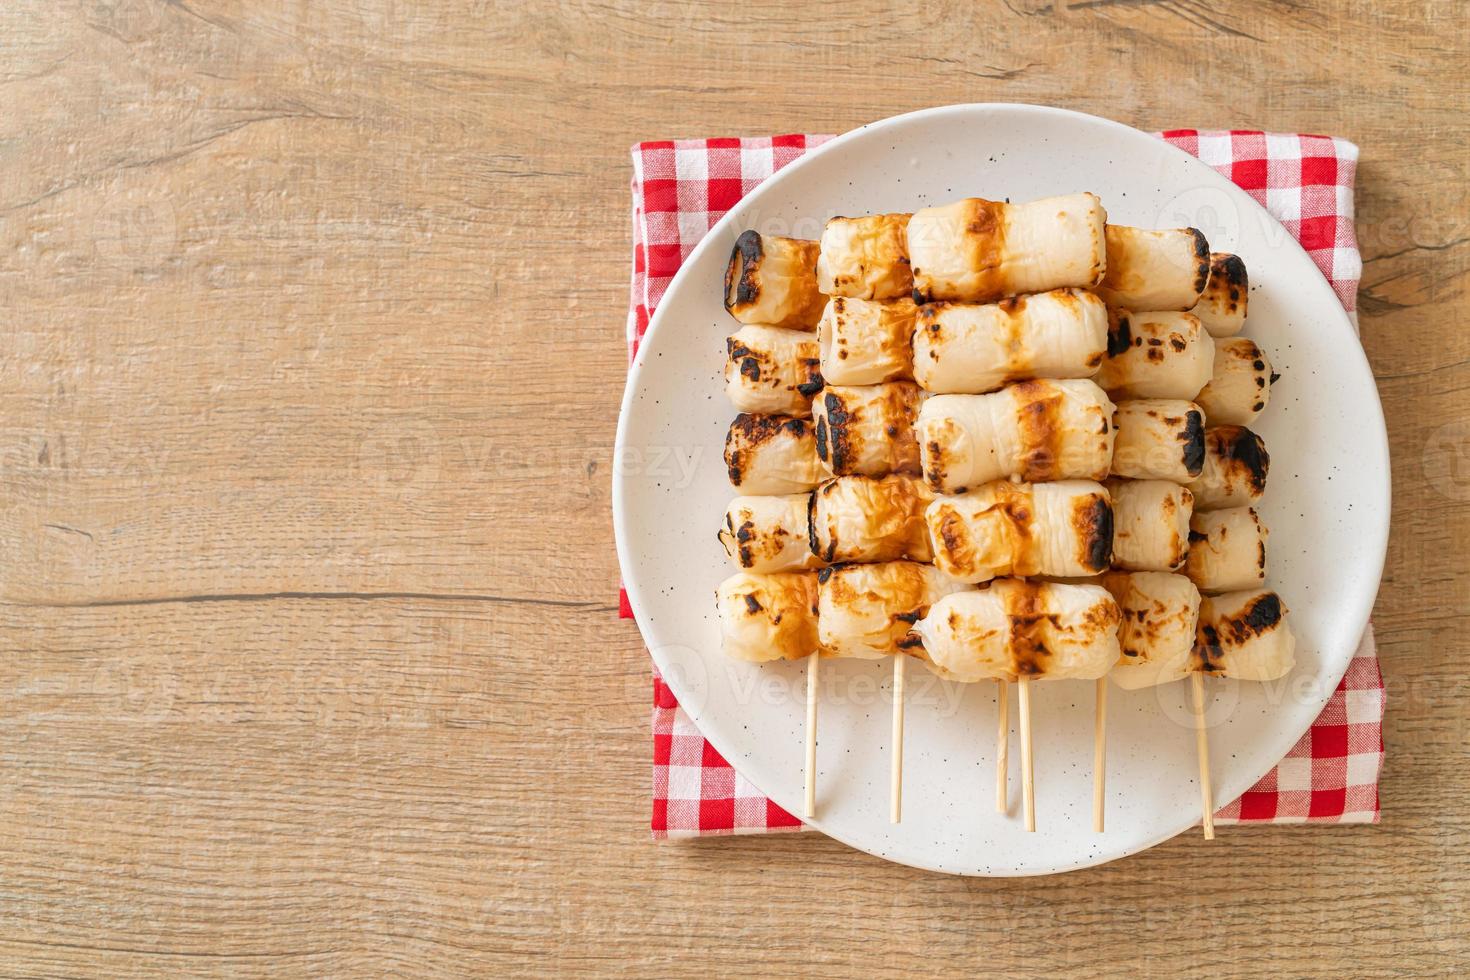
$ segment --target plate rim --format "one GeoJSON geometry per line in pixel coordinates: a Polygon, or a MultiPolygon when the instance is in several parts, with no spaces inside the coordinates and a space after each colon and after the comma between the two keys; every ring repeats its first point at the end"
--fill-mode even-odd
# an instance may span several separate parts
{"type": "MultiPolygon", "coordinates": [[[[629,437],[629,419],[651,343],[667,319],[667,299],[681,289],[703,256],[744,213],[778,185],[777,180],[798,172],[823,156],[865,136],[927,118],[999,110],[1016,110],[1101,125],[1130,139],[1142,135],[1183,160],[1208,180],[1226,188],[1231,197],[1274,227],[1307,262],[1321,287],[1333,297],[1331,321],[1352,341],[1348,361],[1372,394],[1370,405],[1376,426],[1374,434],[1385,463],[1383,472],[1372,476],[1379,485],[1383,506],[1369,543],[1362,590],[1369,594],[1355,602],[1350,619],[1351,635],[1363,636],[1368,629],[1386,561],[1392,509],[1392,462],[1381,398],[1357,328],[1318,264],[1281,222],[1249,194],[1204,162],[1153,134],[1102,116],[1052,106],[1021,102],[979,102],[935,106],[887,117],[853,128],[804,153],[758,185],[708,229],[671,280],[628,368],[616,429],[613,460],[620,460],[629,437]]],[[[1140,844],[1079,863],[1046,866],[1003,872],[970,871],[884,854],[825,827],[821,818],[800,817],[802,824],[848,846],[880,859],[932,872],[977,877],[1033,877],[1098,867],[1145,851],[1190,829],[1199,821],[1190,820],[1140,844]]],[[[640,586],[636,580],[626,525],[630,474],[615,466],[612,484],[612,516],[620,574],[631,611],[647,651],[681,705],[689,702],[680,690],[680,680],[662,663],[642,630],[640,586]]],[[[1340,683],[1354,655],[1350,652],[1339,667],[1330,666],[1322,673],[1317,710],[1305,727],[1293,736],[1293,744],[1307,732],[1340,683]]],[[[726,759],[732,758],[725,745],[706,730],[695,712],[688,715],[705,739],[726,759]]],[[[1276,761],[1248,780],[1248,789],[1280,762],[1276,761]]],[[[776,796],[741,772],[763,794],[774,801],[776,796]]]]}

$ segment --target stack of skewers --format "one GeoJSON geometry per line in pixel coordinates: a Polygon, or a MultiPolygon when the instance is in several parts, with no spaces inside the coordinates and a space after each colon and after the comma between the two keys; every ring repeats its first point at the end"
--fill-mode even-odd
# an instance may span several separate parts
{"type": "Polygon", "coordinates": [[[819,665],[826,657],[893,658],[890,819],[901,820],[904,676],[911,657],[946,679],[997,684],[997,808],[1007,811],[1009,684],[1017,683],[1025,829],[1035,830],[1030,684],[1042,680],[1094,680],[1096,690],[1094,829],[1104,829],[1106,678],[1128,689],[1191,679],[1206,836],[1213,833],[1202,675],[1271,680],[1292,668],[1293,643],[1280,599],[1264,589],[1266,528],[1251,505],[1263,494],[1269,460],[1260,437],[1245,427],[1265,406],[1274,377],[1261,349],[1239,336],[1247,305],[1245,266],[1235,255],[1214,254],[1195,229],[1153,231],[1109,225],[1099,199],[1084,193],[1014,205],[975,199],[915,212],[832,219],[819,243],[743,233],[733,250],[725,281],[725,307],[744,325],[727,341],[726,390],[740,413],[730,427],[724,453],[736,497],[719,536],[739,570],[716,592],[726,653],[744,661],[807,660],[806,815],[814,816],[819,665]]]}

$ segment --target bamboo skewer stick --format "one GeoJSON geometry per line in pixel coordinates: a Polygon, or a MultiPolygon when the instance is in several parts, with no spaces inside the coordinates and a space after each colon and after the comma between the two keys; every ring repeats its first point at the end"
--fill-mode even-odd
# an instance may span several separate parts
{"type": "Polygon", "coordinates": [[[805,817],[811,818],[815,816],[816,782],[816,751],[817,713],[820,654],[815,652],[809,655],[807,669],[806,714],[805,800],[805,817]]]}
{"type": "Polygon", "coordinates": [[[1205,840],[1214,840],[1213,812],[1214,808],[1211,780],[1207,730],[1205,724],[1204,691],[1202,674],[1197,671],[1190,674],[1197,750],[1199,765],[1202,812],[1202,825],[1205,840]]]}
{"type": "Polygon", "coordinates": [[[1103,833],[1103,813],[1107,799],[1107,679],[1105,675],[1097,679],[1097,715],[1092,720],[1092,829],[1096,833],[1103,833]]]}
{"type": "Polygon", "coordinates": [[[1009,729],[1008,684],[1004,679],[997,679],[997,710],[998,714],[997,733],[996,792],[996,811],[1003,814],[1008,811],[1008,737],[1009,729]]]}
{"type": "Polygon", "coordinates": [[[901,821],[903,751],[904,703],[904,688],[906,655],[900,654],[894,657],[892,736],[892,752],[890,821],[895,824],[901,821]]]}
{"type": "Polygon", "coordinates": [[[1107,675],[1096,679],[1096,706],[1094,740],[1095,745],[1094,772],[1093,828],[1095,832],[1102,833],[1104,829],[1106,758],[1106,723],[1107,675]]]}
{"type": "Polygon", "coordinates": [[[1027,832],[1035,832],[1034,784],[1033,779],[1030,682],[1029,676],[1023,674],[1018,678],[1023,794],[1024,825],[1027,832]]]}

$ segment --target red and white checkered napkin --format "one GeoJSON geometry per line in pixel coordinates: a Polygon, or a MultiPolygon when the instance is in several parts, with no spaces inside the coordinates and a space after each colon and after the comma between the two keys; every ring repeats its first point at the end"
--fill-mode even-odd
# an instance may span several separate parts
{"type": "MultiPolygon", "coordinates": [[[[830,136],[789,135],[764,138],[652,141],[633,146],[633,272],[628,334],[630,357],[678,267],[715,222],[758,183],[830,136]]],[[[1362,267],[1353,227],[1353,187],[1358,150],[1352,143],[1330,137],[1241,131],[1171,130],[1158,135],[1229,177],[1271,212],[1302,243],[1352,314],[1362,267]]],[[[1243,796],[1219,810],[1216,822],[1362,823],[1379,821],[1378,778],[1383,756],[1382,727],[1384,688],[1370,628],[1323,713],[1284,759],[1243,796]]],[[[742,777],[706,742],[655,671],[653,720],[654,763],[652,831],[657,838],[794,830],[803,826],[742,777]]],[[[619,614],[631,619],[631,611],[623,594],[619,614]]]]}

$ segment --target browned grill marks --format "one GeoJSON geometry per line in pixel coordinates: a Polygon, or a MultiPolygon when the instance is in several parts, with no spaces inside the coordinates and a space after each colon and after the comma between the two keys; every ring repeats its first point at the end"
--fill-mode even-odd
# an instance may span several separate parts
{"type": "Polygon", "coordinates": [[[1195,657],[1205,671],[1215,673],[1228,668],[1221,660],[1226,647],[1238,647],[1254,639],[1267,635],[1280,624],[1285,612],[1278,595],[1273,592],[1265,592],[1251,598],[1238,614],[1218,618],[1210,623],[1201,623],[1197,633],[1195,657]]]}
{"type": "Polygon", "coordinates": [[[1015,397],[1019,408],[1018,419],[1020,450],[1020,475],[1026,482],[1042,482],[1055,479],[1062,433],[1062,396],[1046,385],[1031,381],[1014,385],[1015,397]]]}
{"type": "Polygon", "coordinates": [[[1195,647],[1192,652],[1192,664],[1194,669],[1207,673],[1219,673],[1222,652],[1218,634],[1214,626],[1201,621],[1197,630],[1195,647]]]}
{"type": "Polygon", "coordinates": [[[936,440],[930,440],[927,445],[929,454],[925,470],[927,483],[936,491],[942,490],[947,475],[946,458],[942,444],[936,440]]]}
{"type": "Polygon", "coordinates": [[[845,473],[848,467],[851,454],[851,438],[850,425],[856,422],[840,397],[829,391],[824,397],[825,414],[824,418],[825,426],[819,426],[817,442],[818,455],[834,473],[845,473]],[[827,433],[823,439],[822,427],[827,433]]]}
{"type": "Polygon", "coordinates": [[[725,305],[727,309],[755,301],[759,293],[759,265],[764,253],[760,234],[754,230],[748,230],[740,235],[733,248],[725,276],[725,305]]]}
{"type": "Polygon", "coordinates": [[[1202,471],[1206,452],[1204,418],[1202,413],[1192,409],[1186,416],[1184,429],[1180,436],[1180,440],[1183,444],[1183,463],[1190,477],[1197,477],[1202,471]]]}
{"type": "Polygon", "coordinates": [[[798,438],[805,437],[809,423],[803,419],[780,416],[739,413],[732,422],[725,441],[724,455],[730,482],[737,487],[742,483],[746,465],[745,452],[742,447],[753,449],[784,432],[798,438]]]}
{"type": "Polygon", "coordinates": [[[724,522],[727,530],[719,533],[717,537],[728,550],[727,536],[736,543],[736,553],[741,567],[750,567],[754,560],[754,553],[749,542],[755,537],[754,526],[753,522],[748,520],[743,522],[737,530],[734,526],[732,516],[728,511],[724,522]]]}
{"type": "Polygon", "coordinates": [[[1258,495],[1264,492],[1270,460],[1263,441],[1256,433],[1243,426],[1226,425],[1211,428],[1212,449],[1218,454],[1227,474],[1242,470],[1253,495],[1258,495]]]}
{"type": "Polygon", "coordinates": [[[954,567],[969,575],[986,569],[999,574],[1020,576],[1037,574],[1039,555],[1033,531],[1032,488],[1002,481],[992,485],[993,499],[983,513],[985,530],[972,530],[967,520],[947,504],[940,505],[935,530],[943,551],[954,567]]]}
{"type": "Polygon", "coordinates": [[[1245,264],[1237,255],[1221,253],[1214,257],[1211,270],[1212,275],[1221,276],[1229,286],[1229,295],[1232,310],[1248,290],[1248,276],[1245,264]]]}
{"type": "Polygon", "coordinates": [[[1224,620],[1219,627],[1223,635],[1237,643],[1242,643],[1250,639],[1263,635],[1276,627],[1282,619],[1283,611],[1279,597],[1273,592],[1268,592],[1254,598],[1240,615],[1224,620]]]}
{"type": "Polygon", "coordinates": [[[1037,564],[1038,554],[1032,526],[1033,517],[1032,494],[1029,488],[1024,490],[1007,483],[1000,490],[1000,508],[1007,521],[1011,545],[1012,573],[1018,575],[1034,574],[1038,571],[1037,564]]]}
{"type": "Polygon", "coordinates": [[[966,242],[969,252],[969,266],[975,273],[977,301],[1000,299],[1011,292],[1002,268],[1005,239],[1004,204],[976,198],[967,201],[966,242]]]}
{"type": "Polygon", "coordinates": [[[1107,353],[1108,357],[1118,357],[1125,353],[1132,344],[1131,322],[1128,316],[1120,311],[1110,310],[1108,333],[1107,353]]]}
{"type": "Polygon", "coordinates": [[[973,559],[972,550],[969,546],[969,539],[964,533],[964,522],[952,510],[946,509],[941,512],[939,523],[939,532],[945,551],[956,564],[966,567],[973,559]]]}
{"type": "Polygon", "coordinates": [[[807,497],[807,527],[809,551],[820,558],[820,547],[817,534],[815,513],[816,505],[816,495],[818,491],[811,491],[807,497]]]}
{"type": "Polygon", "coordinates": [[[1206,289],[1211,271],[1212,263],[1208,243],[1204,235],[1197,229],[1191,227],[1187,229],[1194,237],[1194,252],[1197,264],[1194,292],[1201,293],[1206,289]]]}
{"type": "Polygon", "coordinates": [[[1032,582],[1015,581],[1005,594],[1005,604],[1009,622],[1008,644],[1015,673],[1019,675],[1039,675],[1046,672],[1045,660],[1050,656],[1044,640],[1043,625],[1049,618],[1042,610],[1041,586],[1032,582]]]}
{"type": "Polygon", "coordinates": [[[1094,495],[1084,500],[1075,510],[1073,517],[1083,548],[1081,559],[1091,572],[1101,572],[1107,569],[1111,561],[1114,530],[1112,507],[1101,495],[1094,495]]]}

